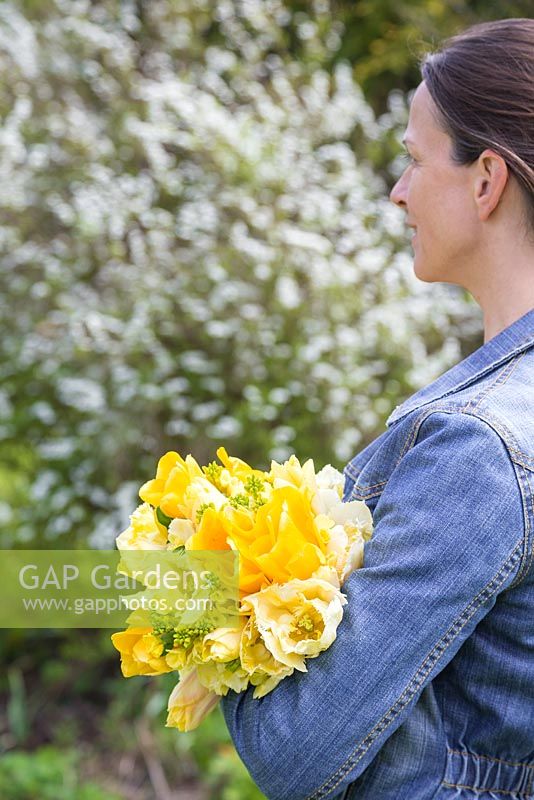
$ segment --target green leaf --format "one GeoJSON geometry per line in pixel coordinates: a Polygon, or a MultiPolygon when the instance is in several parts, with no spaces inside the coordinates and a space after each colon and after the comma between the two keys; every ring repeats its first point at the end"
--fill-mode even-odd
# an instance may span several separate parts
{"type": "Polygon", "coordinates": [[[168,516],[163,512],[159,506],[156,509],[156,516],[158,520],[164,527],[168,528],[173,518],[168,516]]]}

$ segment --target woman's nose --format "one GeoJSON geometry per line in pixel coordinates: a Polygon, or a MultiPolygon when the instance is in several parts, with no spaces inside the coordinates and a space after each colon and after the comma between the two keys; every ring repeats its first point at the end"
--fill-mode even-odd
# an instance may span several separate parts
{"type": "Polygon", "coordinates": [[[392,202],[400,207],[406,207],[406,190],[405,173],[404,173],[395,184],[392,189],[390,193],[389,198],[392,202]]]}

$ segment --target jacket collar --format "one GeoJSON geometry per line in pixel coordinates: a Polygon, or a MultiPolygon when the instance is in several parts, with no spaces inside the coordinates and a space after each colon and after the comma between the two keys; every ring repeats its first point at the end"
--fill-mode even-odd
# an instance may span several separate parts
{"type": "Polygon", "coordinates": [[[455,392],[474,382],[514,356],[534,345],[534,308],[533,308],[467,357],[428,385],[411,396],[403,403],[395,408],[386,421],[388,427],[417,408],[455,392]]]}

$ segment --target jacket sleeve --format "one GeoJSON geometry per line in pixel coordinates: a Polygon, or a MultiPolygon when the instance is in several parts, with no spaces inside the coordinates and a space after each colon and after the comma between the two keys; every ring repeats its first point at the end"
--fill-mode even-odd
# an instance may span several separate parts
{"type": "Polygon", "coordinates": [[[329,649],[307,663],[309,672],[293,674],[262,699],[253,699],[251,689],[239,694],[232,691],[222,700],[223,714],[237,750],[258,786],[270,800],[323,800],[337,796],[365,770],[387,740],[407,717],[425,686],[446,666],[483,617],[491,610],[499,593],[513,582],[521,564],[525,531],[521,493],[506,446],[490,426],[470,414],[435,412],[428,415],[420,427],[415,445],[408,450],[391,474],[374,512],[374,535],[365,547],[364,566],[352,574],[342,588],[348,600],[336,639],[329,649]]]}

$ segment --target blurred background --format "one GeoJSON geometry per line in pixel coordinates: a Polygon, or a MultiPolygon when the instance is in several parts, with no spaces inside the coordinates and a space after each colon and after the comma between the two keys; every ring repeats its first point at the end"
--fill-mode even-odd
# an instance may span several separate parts
{"type": "MultiPolygon", "coordinates": [[[[137,502],[136,489],[153,474],[158,456],[170,448],[208,463],[220,444],[261,469],[294,453],[340,468],[380,432],[392,408],[483,343],[479,308],[455,286],[421,284],[413,275],[411,249],[402,213],[388,201],[388,193],[403,168],[400,141],[407,121],[410,93],[419,83],[418,58],[445,37],[483,19],[532,16],[532,0],[346,0],[108,0],[6,0],[0,4],[0,544],[1,548],[111,548],[137,502]]],[[[261,798],[232,747],[220,712],[212,714],[194,734],[165,729],[166,703],[175,677],[124,679],[107,630],[0,630],[0,797],[12,800],[251,800],[261,798]]]]}

